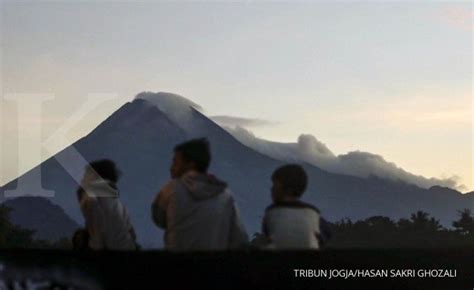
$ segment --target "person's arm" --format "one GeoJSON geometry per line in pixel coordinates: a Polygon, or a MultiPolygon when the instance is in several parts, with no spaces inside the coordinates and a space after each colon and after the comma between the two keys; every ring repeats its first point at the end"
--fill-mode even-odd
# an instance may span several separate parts
{"type": "Polygon", "coordinates": [[[255,248],[262,249],[266,248],[270,243],[270,238],[269,240],[268,236],[267,215],[265,210],[265,213],[263,219],[262,218],[261,232],[259,232],[255,233],[251,242],[251,246],[255,248]]]}
{"type": "Polygon", "coordinates": [[[167,210],[169,205],[172,192],[174,187],[171,182],[164,186],[160,191],[152,204],[151,210],[152,212],[152,218],[154,222],[157,226],[161,228],[166,229],[167,221],[166,217],[167,215],[167,210]]]}
{"type": "Polygon", "coordinates": [[[83,200],[85,193],[83,188],[81,187],[79,187],[76,192],[77,198],[79,203],[81,203],[82,199],[83,200]]]}
{"type": "Polygon", "coordinates": [[[264,216],[262,220],[262,226],[261,231],[262,233],[258,235],[255,239],[255,246],[262,249],[268,249],[272,243],[270,238],[269,225],[268,227],[270,217],[268,213],[268,209],[266,210],[265,211],[264,216]]]}
{"type": "Polygon", "coordinates": [[[266,237],[268,238],[269,234],[268,229],[268,217],[267,212],[266,210],[263,218],[262,221],[262,234],[266,237]]]}
{"type": "Polygon", "coordinates": [[[231,217],[231,224],[229,244],[229,248],[233,249],[234,248],[238,248],[246,246],[249,244],[249,239],[246,231],[241,221],[239,212],[233,199],[231,200],[232,204],[231,209],[232,210],[231,217]]]}
{"type": "Polygon", "coordinates": [[[89,247],[94,250],[101,250],[105,248],[105,242],[103,236],[103,220],[102,213],[99,208],[95,201],[91,201],[87,203],[86,214],[86,226],[89,236],[89,247]]]}

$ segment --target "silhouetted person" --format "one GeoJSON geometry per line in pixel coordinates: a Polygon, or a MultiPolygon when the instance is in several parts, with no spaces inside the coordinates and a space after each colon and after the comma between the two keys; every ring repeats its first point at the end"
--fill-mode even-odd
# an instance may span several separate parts
{"type": "Polygon", "coordinates": [[[273,185],[271,190],[273,203],[266,209],[262,225],[262,229],[266,242],[265,248],[274,249],[316,249],[320,248],[319,236],[320,234],[320,214],[318,209],[312,205],[299,201],[306,189],[307,185],[307,176],[303,168],[299,165],[293,164],[289,164],[279,168],[273,173],[272,178],[273,185]]]}
{"type": "Polygon", "coordinates": [[[244,246],[248,243],[248,237],[239,217],[238,211],[230,191],[227,187],[226,183],[207,173],[211,158],[209,142],[205,139],[194,139],[178,145],[174,148],[174,155],[170,171],[172,180],[162,188],[152,205],[152,216],[155,223],[165,230],[165,249],[182,251],[189,250],[223,250],[236,248],[244,246]]]}
{"type": "Polygon", "coordinates": [[[112,161],[104,159],[90,163],[87,167],[79,189],[77,193],[81,210],[85,219],[85,225],[89,237],[88,242],[89,249],[97,250],[136,250],[136,236],[128,214],[125,208],[119,199],[119,192],[116,185],[120,174],[114,163],[112,161]]]}

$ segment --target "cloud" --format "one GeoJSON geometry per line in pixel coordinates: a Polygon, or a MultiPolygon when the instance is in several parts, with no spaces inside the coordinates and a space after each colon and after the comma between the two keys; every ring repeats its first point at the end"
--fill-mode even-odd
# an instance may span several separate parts
{"type": "Polygon", "coordinates": [[[306,134],[301,134],[296,143],[284,143],[274,142],[258,138],[250,131],[241,127],[232,128],[226,127],[224,128],[245,145],[259,152],[280,160],[291,162],[306,162],[330,172],[366,178],[372,175],[393,180],[399,180],[425,188],[437,185],[453,188],[461,189],[464,187],[458,184],[458,177],[454,176],[449,178],[442,179],[436,178],[428,178],[411,173],[397,166],[395,163],[385,160],[382,156],[368,152],[354,151],[339,155],[335,155],[327,146],[312,135],[306,134]]]}
{"type": "MultiPolygon", "coordinates": [[[[386,160],[382,156],[368,152],[354,151],[338,155],[332,152],[329,147],[314,136],[309,134],[301,134],[296,142],[286,143],[274,142],[256,137],[248,128],[252,127],[277,125],[277,122],[254,118],[248,118],[224,115],[218,115],[209,117],[229,132],[243,144],[261,153],[277,159],[289,162],[306,162],[329,172],[343,174],[365,178],[373,175],[397,181],[398,180],[425,188],[438,185],[461,190],[464,186],[459,184],[459,178],[455,176],[447,178],[429,178],[409,172],[393,163],[386,160]]],[[[419,124],[425,122],[432,123],[439,122],[443,124],[447,122],[462,123],[467,119],[467,113],[457,107],[449,107],[442,110],[433,105],[433,101],[429,102],[422,98],[414,98],[412,105],[409,101],[404,103],[404,110],[394,109],[389,115],[391,119],[403,119],[412,118],[412,112],[419,124]],[[416,101],[425,100],[425,103],[435,107],[432,111],[424,111],[414,114],[417,108],[416,101]],[[409,115],[404,111],[409,111],[409,115]]],[[[191,107],[204,111],[202,107],[183,97],[168,93],[145,93],[138,94],[137,98],[141,98],[151,102],[167,113],[180,124],[184,125],[189,118],[189,111],[191,107]]]]}
{"type": "Polygon", "coordinates": [[[277,122],[260,119],[254,118],[247,118],[232,116],[221,115],[217,116],[211,116],[210,119],[223,126],[234,127],[253,127],[268,126],[272,126],[278,124],[277,122]]]}
{"type": "Polygon", "coordinates": [[[171,120],[185,128],[189,129],[193,127],[193,118],[192,120],[193,112],[192,108],[203,112],[203,108],[198,104],[182,96],[176,94],[165,92],[141,92],[134,98],[144,100],[155,106],[168,116],[171,120]]]}
{"type": "Polygon", "coordinates": [[[451,25],[460,29],[468,31],[474,31],[474,23],[473,21],[474,17],[474,13],[472,9],[467,9],[456,7],[450,7],[450,8],[443,10],[441,17],[451,25]]]}

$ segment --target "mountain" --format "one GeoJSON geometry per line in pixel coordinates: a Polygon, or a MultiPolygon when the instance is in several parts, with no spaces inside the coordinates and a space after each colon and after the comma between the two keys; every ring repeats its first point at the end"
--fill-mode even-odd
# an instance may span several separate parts
{"type": "MultiPolygon", "coordinates": [[[[270,204],[270,177],[274,169],[285,163],[258,152],[242,144],[229,133],[205,116],[197,105],[180,96],[167,93],[140,93],[134,100],[123,105],[89,134],[18,178],[26,180],[33,174],[42,171],[42,184],[44,188],[55,191],[55,196],[49,200],[62,207],[75,221],[83,223],[77,203],[75,193],[77,186],[75,179],[79,179],[83,173],[82,165],[75,157],[74,148],[88,161],[103,158],[113,159],[124,174],[118,184],[122,200],[127,207],[138,234],[140,243],[146,248],[162,245],[162,232],[151,223],[150,206],[157,192],[169,179],[169,167],[174,146],[178,143],[191,138],[205,136],[211,141],[213,157],[210,171],[228,182],[238,204],[245,224],[250,234],[260,230],[261,219],[265,208],[270,204]],[[65,162],[75,169],[70,173],[66,172],[57,160],[65,162]]],[[[457,191],[443,192],[421,188],[414,185],[372,176],[366,178],[330,173],[310,164],[302,163],[309,176],[309,187],[304,199],[318,206],[326,218],[333,221],[343,218],[360,219],[375,215],[383,215],[395,218],[406,217],[418,210],[424,210],[441,220],[442,224],[449,225],[457,216],[457,209],[472,208],[474,203],[474,196],[463,195],[457,191]]],[[[17,188],[17,179],[0,188],[0,199],[4,199],[4,190],[17,188]]],[[[29,190],[25,195],[34,194],[34,190],[29,190]]]]}
{"type": "Polygon", "coordinates": [[[55,241],[65,237],[70,238],[74,232],[80,227],[75,221],[68,216],[60,206],[54,204],[47,199],[40,197],[19,197],[4,202],[3,205],[11,209],[10,218],[12,223],[26,229],[33,230],[35,231],[34,238],[37,239],[55,241]]]}

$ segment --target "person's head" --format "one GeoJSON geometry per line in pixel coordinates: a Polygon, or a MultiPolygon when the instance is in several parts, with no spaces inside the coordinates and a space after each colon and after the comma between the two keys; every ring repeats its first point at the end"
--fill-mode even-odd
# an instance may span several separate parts
{"type": "Polygon", "coordinates": [[[170,169],[171,177],[176,178],[180,177],[188,171],[193,170],[203,173],[206,173],[210,164],[211,159],[210,146],[208,140],[204,138],[198,139],[193,139],[183,143],[177,145],[174,149],[174,154],[172,164],[170,169]]]}
{"type": "Polygon", "coordinates": [[[307,175],[304,169],[300,165],[294,164],[289,164],[281,167],[275,170],[272,176],[272,198],[274,202],[289,200],[299,199],[303,194],[306,189],[307,185],[307,175]]]}
{"type": "Polygon", "coordinates": [[[117,183],[121,173],[120,172],[113,161],[106,159],[101,160],[93,161],[86,166],[84,177],[84,181],[93,181],[101,178],[112,182],[113,183],[117,183]]]}

